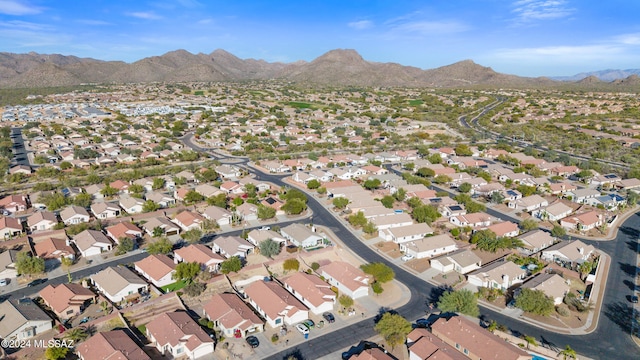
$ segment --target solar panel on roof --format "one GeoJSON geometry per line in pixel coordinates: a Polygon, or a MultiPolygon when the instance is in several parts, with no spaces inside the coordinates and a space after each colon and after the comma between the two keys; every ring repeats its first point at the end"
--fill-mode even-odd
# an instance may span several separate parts
{"type": "Polygon", "coordinates": [[[451,206],[450,209],[454,211],[457,211],[462,210],[462,207],[455,205],[453,206],[451,206]]]}

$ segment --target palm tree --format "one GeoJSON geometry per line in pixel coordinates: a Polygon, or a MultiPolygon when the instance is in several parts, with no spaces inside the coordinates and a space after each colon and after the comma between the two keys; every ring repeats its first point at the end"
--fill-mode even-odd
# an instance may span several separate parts
{"type": "Polygon", "coordinates": [[[530,345],[537,346],[538,346],[537,342],[535,337],[526,335],[522,338],[527,342],[527,350],[529,350],[530,345]]]}
{"type": "Polygon", "coordinates": [[[568,345],[566,345],[565,349],[559,352],[559,355],[562,355],[564,360],[568,359],[569,358],[574,359],[578,358],[575,356],[577,355],[575,351],[568,345]]]}
{"type": "Polygon", "coordinates": [[[65,332],[65,338],[71,340],[75,343],[80,342],[87,339],[89,336],[88,330],[83,327],[76,327],[69,330],[65,332]]]}

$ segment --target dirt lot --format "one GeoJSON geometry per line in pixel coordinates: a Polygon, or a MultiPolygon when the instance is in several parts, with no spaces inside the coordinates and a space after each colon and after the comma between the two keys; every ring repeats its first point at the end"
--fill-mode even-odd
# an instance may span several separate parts
{"type": "Polygon", "coordinates": [[[402,255],[397,244],[392,242],[380,242],[375,245],[378,250],[385,253],[394,259],[402,256],[402,255]]]}
{"type": "Polygon", "coordinates": [[[424,272],[430,268],[430,262],[428,258],[425,258],[421,259],[416,259],[406,262],[405,265],[410,268],[420,273],[424,272]]]}

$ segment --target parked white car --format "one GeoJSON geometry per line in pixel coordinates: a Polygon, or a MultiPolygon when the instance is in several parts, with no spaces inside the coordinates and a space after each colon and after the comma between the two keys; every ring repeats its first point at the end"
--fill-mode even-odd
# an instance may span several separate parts
{"type": "Polygon", "coordinates": [[[259,230],[264,231],[271,230],[271,227],[269,226],[263,226],[258,229],[259,230]]]}
{"type": "Polygon", "coordinates": [[[401,260],[406,262],[407,261],[414,259],[414,255],[408,254],[404,254],[406,255],[402,256],[401,260]]]}
{"type": "Polygon", "coordinates": [[[0,278],[0,286],[7,286],[8,284],[8,282],[6,278],[0,278]]]}
{"type": "Polygon", "coordinates": [[[296,325],[296,329],[302,334],[305,335],[309,334],[309,330],[307,326],[301,323],[300,323],[296,325]]]}

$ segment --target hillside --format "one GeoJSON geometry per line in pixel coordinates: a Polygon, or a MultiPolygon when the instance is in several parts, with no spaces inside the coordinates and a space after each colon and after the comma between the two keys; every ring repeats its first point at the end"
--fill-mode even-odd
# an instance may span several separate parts
{"type": "MultiPolygon", "coordinates": [[[[546,78],[528,78],[498,73],[491,69],[467,60],[438,68],[426,70],[394,63],[382,63],[366,61],[356,50],[344,49],[331,50],[310,62],[300,61],[292,63],[271,63],[261,60],[239,58],[219,48],[209,54],[193,54],[184,50],[172,51],[160,56],[153,56],[131,63],[116,61],[106,61],[62,55],[24,54],[0,53],[0,88],[21,88],[77,85],[87,83],[137,83],[160,82],[208,82],[280,79],[300,83],[335,86],[442,87],[492,86],[523,87],[555,86],[560,83],[546,78]]],[[[627,86],[637,83],[632,80],[617,83],[613,86],[627,86]]]]}

